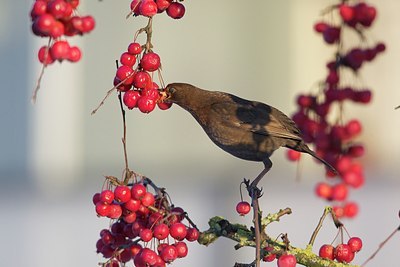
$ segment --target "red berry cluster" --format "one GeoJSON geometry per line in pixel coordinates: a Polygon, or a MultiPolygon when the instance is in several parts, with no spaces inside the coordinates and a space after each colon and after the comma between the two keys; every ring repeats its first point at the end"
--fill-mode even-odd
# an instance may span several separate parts
{"type": "MultiPolygon", "coordinates": [[[[315,145],[316,153],[336,168],[340,175],[337,180],[334,173],[327,171],[327,176],[330,181],[317,184],[315,192],[318,196],[327,200],[339,202],[334,209],[338,217],[346,216],[351,217],[355,216],[359,210],[356,203],[347,201],[349,193],[349,187],[355,189],[361,187],[364,183],[363,165],[355,160],[364,155],[364,146],[355,141],[362,131],[362,126],[359,120],[353,119],[343,124],[341,114],[337,118],[333,123],[328,120],[336,107],[342,113],[344,102],[350,102],[364,104],[370,103],[372,96],[371,90],[364,88],[357,88],[344,82],[341,77],[345,71],[350,72],[356,75],[363,63],[372,61],[377,54],[385,51],[385,45],[381,42],[372,47],[356,47],[346,51],[344,45],[343,33],[345,30],[354,31],[359,34],[363,44],[365,40],[364,30],[371,25],[376,16],[376,9],[363,2],[351,5],[347,2],[330,8],[330,19],[336,14],[339,19],[338,23],[322,21],[315,24],[314,29],[323,35],[325,42],[329,44],[334,44],[338,47],[333,59],[327,65],[328,73],[326,79],[321,83],[321,87],[316,94],[300,94],[297,99],[298,110],[292,117],[302,132],[304,140],[315,145]]],[[[294,161],[300,159],[300,153],[295,151],[288,151],[287,158],[294,161]]]]}
{"type": "Polygon", "coordinates": [[[39,49],[38,56],[40,62],[45,65],[51,64],[56,60],[60,61],[67,60],[71,62],[78,62],[81,58],[81,50],[76,46],[72,46],[65,40],[61,40],[62,37],[67,37],[86,34],[93,30],[95,26],[95,19],[91,16],[79,16],[75,14],[76,10],[79,5],[79,0],[36,0],[33,5],[31,10],[32,28],[32,32],[37,36],[50,38],[49,46],[43,46],[39,49]]]}
{"type": "Polygon", "coordinates": [[[330,244],[326,244],[322,245],[319,251],[319,256],[326,259],[335,260],[342,263],[350,263],[354,258],[356,253],[360,251],[362,247],[362,241],[360,238],[356,237],[352,237],[348,240],[347,244],[342,243],[337,245],[338,246],[334,247],[330,244]]]}
{"type": "Polygon", "coordinates": [[[146,53],[141,45],[137,42],[133,42],[128,47],[127,51],[122,53],[120,57],[120,62],[121,66],[117,69],[114,81],[114,86],[120,91],[124,92],[123,101],[126,106],[130,109],[137,107],[142,113],[148,113],[154,110],[156,105],[157,104],[160,109],[164,110],[169,108],[171,104],[160,101],[160,95],[158,89],[158,85],[154,82],[150,73],[159,70],[161,64],[159,55],[152,51],[146,53]],[[138,63],[136,69],[134,67],[137,61],[138,63]]]}
{"type": "Polygon", "coordinates": [[[168,16],[174,19],[179,19],[183,17],[185,13],[185,8],[183,4],[177,1],[169,0],[133,0],[130,5],[131,10],[136,17],[140,15],[148,17],[152,17],[158,13],[163,13],[165,10],[168,16]]]}
{"type": "Polygon", "coordinates": [[[167,198],[162,194],[155,195],[147,190],[146,186],[142,183],[136,183],[131,186],[120,185],[111,190],[108,189],[94,195],[93,200],[98,216],[103,217],[107,217],[115,220],[109,229],[103,229],[100,233],[100,239],[96,242],[97,252],[102,254],[104,258],[109,259],[103,266],[119,266],[119,263],[124,263],[132,261],[136,267],[147,267],[149,266],[160,267],[172,262],[176,259],[185,257],[188,252],[188,248],[184,240],[192,242],[197,240],[199,236],[198,230],[192,227],[188,227],[182,223],[185,218],[185,212],[181,208],[171,206],[168,202],[167,198]],[[173,242],[169,241],[173,238],[173,242]]]}

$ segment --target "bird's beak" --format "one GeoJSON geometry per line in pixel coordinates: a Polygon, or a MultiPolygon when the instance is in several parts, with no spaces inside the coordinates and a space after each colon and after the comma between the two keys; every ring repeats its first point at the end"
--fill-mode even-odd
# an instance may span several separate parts
{"type": "Polygon", "coordinates": [[[169,103],[170,101],[167,100],[171,97],[170,96],[165,89],[166,88],[162,88],[158,89],[159,91],[160,96],[161,96],[159,100],[161,102],[165,102],[169,103]]]}

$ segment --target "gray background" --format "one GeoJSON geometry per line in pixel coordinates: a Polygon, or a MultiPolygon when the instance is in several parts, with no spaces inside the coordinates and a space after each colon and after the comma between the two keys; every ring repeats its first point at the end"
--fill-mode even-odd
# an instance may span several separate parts
{"type": "MultiPolygon", "coordinates": [[[[87,1],[80,9],[81,14],[93,14],[97,21],[97,30],[84,38],[73,38],[71,42],[82,47],[84,55],[80,64],[56,64],[46,69],[37,105],[30,105],[30,96],[40,69],[36,56],[37,49],[47,41],[32,36],[28,16],[32,1],[1,0],[0,5],[0,75],[2,94],[0,101],[0,220],[0,257],[2,266],[95,266],[100,259],[94,252],[99,230],[107,226],[107,220],[97,218],[91,203],[91,196],[102,187],[103,175],[121,176],[123,165],[121,119],[115,94],[94,117],[89,114],[110,87],[115,70],[114,60],[124,51],[138,28],[145,25],[145,19],[125,19],[130,1],[87,1]]],[[[165,82],[185,81],[207,89],[228,91],[243,97],[269,103],[289,114],[295,111],[294,99],[297,93],[309,91],[326,73],[325,64],[335,50],[326,46],[312,28],[322,8],[335,1],[194,1],[186,0],[187,14],[182,20],[172,20],[163,14],[154,19],[154,50],[161,55],[165,82]]],[[[128,114],[128,142],[130,165],[133,169],[150,177],[167,189],[176,204],[184,207],[201,229],[207,228],[207,219],[216,214],[244,223],[250,223],[251,217],[239,218],[233,211],[239,198],[238,185],[243,177],[253,178],[262,168],[261,164],[238,160],[220,150],[211,143],[190,115],[176,106],[167,111],[156,111],[147,115],[135,111],[128,114]]],[[[374,101],[368,106],[346,105],[345,118],[361,118],[365,129],[359,139],[366,144],[367,154],[362,160],[365,165],[367,182],[361,190],[353,192],[351,198],[360,202],[361,214],[354,220],[345,222],[349,233],[363,238],[366,247],[356,256],[355,263],[362,263],[399,223],[399,152],[400,112],[392,109],[400,103],[399,77],[400,2],[387,0],[377,3],[378,19],[370,32],[371,41],[384,40],[388,47],[387,52],[365,67],[355,85],[366,85],[374,90],[374,101]]],[[[323,168],[308,157],[302,161],[302,180],[296,183],[296,165],[286,161],[283,149],[273,155],[274,168],[262,182],[265,192],[260,205],[266,213],[290,206],[295,212],[270,228],[271,235],[287,232],[293,245],[300,246],[307,242],[326,204],[313,195],[313,185],[323,179],[323,168]]],[[[232,266],[235,261],[250,261],[253,255],[252,249],[233,250],[234,242],[220,240],[208,248],[191,243],[189,257],[175,262],[174,266],[232,266]]],[[[400,237],[395,236],[369,266],[395,266],[400,237]]],[[[328,221],[317,241],[317,246],[331,242],[337,232],[328,221]]],[[[263,264],[273,266],[277,263],[263,264]]]]}

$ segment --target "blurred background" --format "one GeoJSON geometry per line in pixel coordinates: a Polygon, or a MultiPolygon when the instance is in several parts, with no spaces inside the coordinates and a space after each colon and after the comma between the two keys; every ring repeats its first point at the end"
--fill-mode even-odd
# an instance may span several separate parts
{"type": "MultiPolygon", "coordinates": [[[[36,50],[47,42],[32,35],[28,16],[33,1],[1,0],[0,5],[0,78],[1,82],[0,115],[0,237],[0,257],[2,266],[95,266],[102,259],[94,252],[100,229],[108,227],[108,220],[96,216],[91,196],[101,189],[104,175],[121,176],[124,165],[121,139],[122,135],[121,117],[116,96],[112,95],[95,116],[89,115],[112,85],[115,70],[115,61],[133,39],[136,30],[147,22],[140,18],[125,19],[131,1],[81,1],[80,13],[93,15],[97,22],[96,30],[83,38],[73,38],[70,42],[83,48],[83,58],[79,64],[55,64],[46,69],[36,106],[30,103],[30,97],[40,71],[36,50]]],[[[266,102],[289,114],[295,111],[295,98],[298,93],[308,91],[326,75],[325,65],[334,52],[313,30],[313,25],[323,8],[338,1],[303,0],[299,1],[198,1],[186,0],[186,16],[180,20],[173,20],[163,14],[154,19],[153,43],[162,60],[165,82],[186,82],[212,90],[227,91],[245,98],[266,102]]],[[[218,214],[236,222],[251,224],[251,216],[236,216],[235,207],[240,198],[238,188],[243,177],[252,178],[262,169],[262,164],[238,160],[216,147],[188,113],[175,106],[167,111],[157,110],[147,115],[136,111],[128,112],[128,155],[131,168],[152,178],[158,185],[166,187],[175,204],[184,208],[201,229],[206,229],[208,218],[218,214]]],[[[373,102],[368,106],[346,105],[345,119],[359,118],[365,128],[359,140],[366,144],[367,153],[363,160],[366,170],[366,185],[352,194],[352,199],[359,202],[361,212],[355,220],[345,221],[347,230],[353,235],[361,237],[366,245],[353,262],[360,264],[376,249],[381,241],[399,225],[400,191],[399,169],[400,149],[400,112],[393,109],[400,104],[400,32],[399,1],[387,0],[373,3],[377,7],[378,17],[369,33],[373,41],[384,41],[389,49],[361,70],[362,82],[374,91],[373,102]]],[[[304,246],[308,241],[326,203],[316,198],[313,191],[315,183],[324,179],[324,169],[308,157],[303,157],[301,182],[296,181],[296,165],[285,160],[285,148],[273,154],[274,168],[261,183],[265,192],[260,204],[265,213],[291,206],[293,214],[272,225],[268,231],[273,237],[287,232],[293,245],[304,246]]],[[[207,248],[191,243],[188,257],[175,261],[174,266],[232,266],[235,261],[251,262],[253,249],[233,250],[234,242],[222,239],[207,248]]],[[[400,236],[395,236],[369,265],[374,266],[396,266],[400,236]]],[[[332,241],[336,233],[332,224],[326,222],[314,248],[332,241]]],[[[274,267],[276,263],[263,264],[274,267]]]]}

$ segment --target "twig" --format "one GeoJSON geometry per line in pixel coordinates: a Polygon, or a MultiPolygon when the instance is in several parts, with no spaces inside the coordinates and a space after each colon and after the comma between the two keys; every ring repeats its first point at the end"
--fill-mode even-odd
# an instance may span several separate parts
{"type": "Polygon", "coordinates": [[[52,38],[50,37],[46,48],[43,62],[40,74],[38,79],[34,90],[31,99],[32,103],[35,104],[36,102],[38,92],[40,88],[42,78],[44,74],[44,71],[47,66],[47,60],[49,55],[50,45],[52,38]]]}
{"type": "Polygon", "coordinates": [[[376,255],[389,240],[399,231],[400,231],[400,226],[396,228],[383,242],[379,244],[378,248],[365,262],[360,266],[363,267],[376,256],[376,255]]]}
{"type": "Polygon", "coordinates": [[[317,225],[317,226],[313,232],[313,233],[308,244],[308,245],[312,247],[313,246],[317,235],[322,226],[323,222],[328,214],[330,214],[332,209],[331,207],[325,207],[323,214],[320,219],[317,225]]]}

